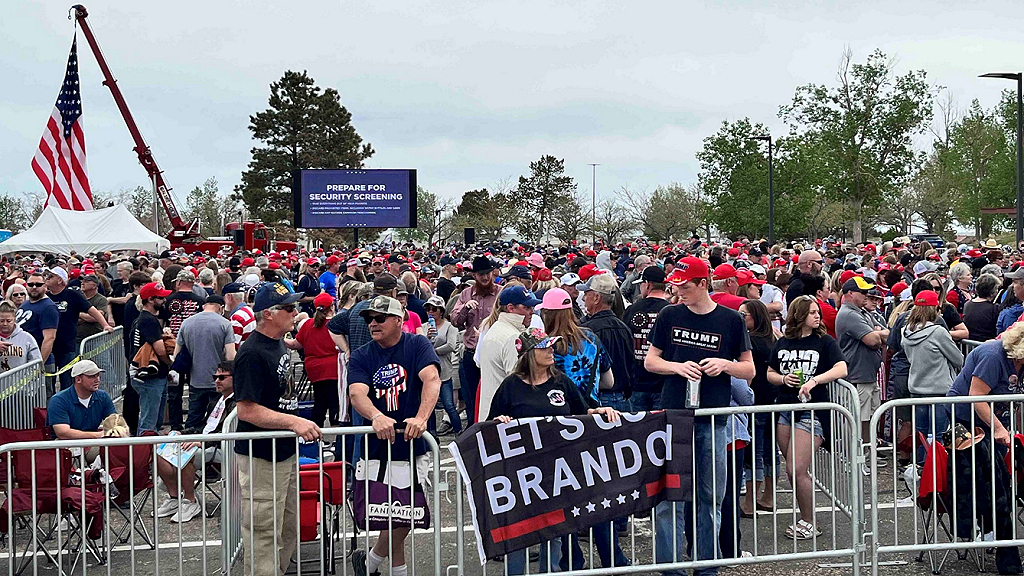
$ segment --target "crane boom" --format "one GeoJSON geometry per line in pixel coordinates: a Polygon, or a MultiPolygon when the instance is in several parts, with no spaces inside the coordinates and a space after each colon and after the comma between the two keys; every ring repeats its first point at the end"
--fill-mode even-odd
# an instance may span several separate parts
{"type": "Polygon", "coordinates": [[[174,203],[166,183],[149,147],[144,140],[121,92],[104,58],[87,20],[88,13],[84,5],[74,5],[75,17],[84,34],[104,77],[103,85],[108,87],[133,139],[138,159],[154,183],[159,198],[173,228],[167,237],[173,241],[179,242],[185,239],[198,236],[197,222],[186,224],[174,203]]]}

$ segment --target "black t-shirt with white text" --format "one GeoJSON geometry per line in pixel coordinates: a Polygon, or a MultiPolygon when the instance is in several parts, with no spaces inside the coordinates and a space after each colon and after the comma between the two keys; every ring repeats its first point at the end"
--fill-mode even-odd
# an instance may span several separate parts
{"type": "MultiPolygon", "coordinates": [[[[769,366],[778,373],[784,376],[799,370],[803,371],[805,380],[828,371],[837,363],[846,360],[836,340],[828,335],[812,334],[806,337],[797,339],[783,338],[777,341],[769,357],[769,366]]],[[[791,404],[800,403],[798,396],[799,388],[786,385],[778,386],[778,404],[791,404]]],[[[816,385],[811,392],[811,402],[829,402],[829,385],[816,385]]]]}
{"type": "MultiPolygon", "coordinates": [[[[369,387],[369,397],[375,407],[388,417],[399,423],[416,416],[420,409],[423,383],[420,379],[420,372],[429,365],[439,367],[440,361],[430,340],[422,335],[403,333],[398,343],[385,349],[373,339],[353,352],[349,364],[348,383],[363,383],[369,387]]],[[[387,460],[387,442],[378,440],[375,436],[368,436],[369,442],[368,450],[370,459],[387,460]]],[[[409,460],[409,445],[399,434],[391,449],[391,458],[397,460],[409,460]]],[[[414,454],[419,455],[426,453],[426,444],[423,439],[414,440],[414,454]]]]}
{"type": "MultiPolygon", "coordinates": [[[[298,400],[294,391],[290,352],[285,348],[283,340],[271,338],[258,331],[253,331],[241,345],[235,358],[234,389],[236,403],[250,401],[275,411],[295,415],[298,409],[298,400]]],[[[284,461],[294,455],[296,450],[296,438],[280,438],[275,440],[268,439],[252,441],[252,457],[268,460],[284,461]],[[276,442],[276,455],[273,451],[271,442],[276,442]]],[[[239,418],[237,432],[261,431],[265,429],[239,418]]],[[[249,441],[237,441],[235,445],[235,453],[249,455],[249,441]]]]}
{"type": "Polygon", "coordinates": [[[79,314],[88,311],[92,306],[79,290],[66,288],[59,293],[50,295],[50,299],[55,303],[60,314],[56,336],[53,346],[53,353],[58,359],[62,356],[76,351],[76,343],[78,328],[79,314]]]}
{"type": "Polygon", "coordinates": [[[649,345],[649,334],[661,310],[671,304],[665,299],[648,297],[636,301],[627,308],[622,317],[623,321],[631,331],[633,344],[634,358],[639,368],[637,381],[633,386],[633,391],[650,392],[661,392],[664,378],[662,375],[652,373],[644,369],[644,361],[649,345]]]}
{"type": "MultiPolygon", "coordinates": [[[[669,305],[661,311],[649,335],[650,344],[662,350],[662,359],[674,362],[699,362],[706,358],[720,358],[732,361],[740,358],[741,354],[751,348],[749,337],[744,321],[738,312],[717,304],[712,311],[702,315],[692,312],[684,305],[669,305]]],[[[731,398],[731,379],[729,374],[723,372],[716,376],[701,375],[699,407],[704,408],[729,406],[731,398]]],[[[686,408],[687,379],[677,375],[666,375],[662,395],[662,406],[667,409],[686,408]]]]}
{"type": "Polygon", "coordinates": [[[498,416],[505,415],[515,419],[522,418],[556,416],[585,415],[589,407],[578,387],[563,374],[558,374],[535,387],[523,381],[520,377],[513,374],[506,377],[497,390],[493,398],[488,419],[493,419],[498,416]]]}

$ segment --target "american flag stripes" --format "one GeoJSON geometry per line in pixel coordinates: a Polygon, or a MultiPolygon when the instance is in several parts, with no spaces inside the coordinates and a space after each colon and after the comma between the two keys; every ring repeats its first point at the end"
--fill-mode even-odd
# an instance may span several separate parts
{"type": "Polygon", "coordinates": [[[46,205],[55,201],[62,209],[87,210],[93,209],[91,192],[87,175],[85,142],[81,119],[82,112],[77,53],[77,40],[74,40],[70,53],[63,85],[32,162],[32,168],[47,193],[46,205]]]}

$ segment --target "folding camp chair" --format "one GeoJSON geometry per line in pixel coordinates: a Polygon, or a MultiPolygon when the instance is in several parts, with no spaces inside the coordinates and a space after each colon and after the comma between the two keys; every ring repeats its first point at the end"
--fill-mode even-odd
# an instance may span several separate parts
{"type": "MultiPolygon", "coordinates": [[[[99,456],[118,493],[113,499],[113,508],[121,518],[121,524],[112,530],[120,543],[128,543],[134,530],[151,549],[155,549],[155,544],[149,533],[142,515],[143,511],[150,499],[154,490],[153,469],[154,446],[150,443],[131,446],[116,446],[104,447],[99,456]]],[[[153,435],[151,431],[143,435],[153,435]]]]}
{"type": "MultiPolygon", "coordinates": [[[[923,533],[923,540],[920,545],[937,542],[939,529],[945,535],[949,542],[957,542],[952,523],[952,508],[953,488],[948,476],[948,468],[950,455],[945,446],[936,441],[929,444],[921,432],[917,432],[919,444],[926,447],[926,459],[921,471],[916,494],[916,503],[922,519],[923,533]]],[[[939,574],[951,550],[941,552],[923,549],[916,558],[920,563],[927,554],[933,574],[939,574]]],[[[984,570],[984,550],[971,548],[966,550],[956,550],[958,560],[964,560],[971,555],[978,570],[984,570]]]]}

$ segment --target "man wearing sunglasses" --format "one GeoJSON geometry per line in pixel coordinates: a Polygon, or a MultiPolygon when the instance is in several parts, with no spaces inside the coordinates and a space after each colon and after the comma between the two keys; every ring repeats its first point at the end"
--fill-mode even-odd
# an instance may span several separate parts
{"type": "Polygon", "coordinates": [[[48,297],[46,285],[42,273],[34,272],[28,276],[27,283],[28,299],[22,303],[16,314],[17,323],[24,330],[33,336],[39,346],[41,357],[46,364],[53,363],[49,360],[56,336],[60,313],[55,303],[48,297]]]}
{"type": "MultiPolygon", "coordinates": [[[[426,480],[427,447],[425,441],[421,439],[439,396],[440,386],[439,369],[440,361],[429,339],[422,335],[403,333],[402,326],[405,312],[399,300],[386,296],[375,296],[359,314],[368,325],[373,341],[353,351],[349,366],[349,393],[353,408],[370,422],[376,435],[368,437],[368,460],[362,460],[357,468],[356,481],[374,467],[389,464],[388,456],[395,462],[409,462],[412,455],[416,457],[416,478],[421,481],[426,480]],[[404,437],[398,437],[395,428],[397,422],[405,422],[404,437]]],[[[406,576],[408,572],[404,555],[404,541],[410,528],[395,528],[390,532],[382,531],[374,546],[368,553],[361,550],[354,551],[352,558],[355,575],[363,576],[377,572],[387,556],[390,542],[392,553],[391,575],[406,576]]],[[[393,472],[388,478],[396,478],[393,472]]]]}
{"type": "MultiPolygon", "coordinates": [[[[281,338],[292,329],[299,294],[291,292],[283,283],[266,283],[257,291],[253,304],[257,327],[240,347],[235,359],[234,385],[239,432],[290,430],[306,441],[320,440],[322,432],[316,424],[297,415],[298,401],[294,388],[290,354],[281,338]]],[[[235,442],[235,451],[239,456],[239,476],[242,500],[242,532],[245,545],[244,571],[255,575],[276,576],[287,569],[296,545],[297,524],[295,495],[297,488],[296,451],[297,441],[292,437],[235,442]],[[262,558],[254,563],[252,556],[257,549],[262,558]]]]}
{"type": "Polygon", "coordinates": [[[320,262],[317,258],[310,258],[306,260],[302,275],[297,284],[296,292],[302,295],[299,301],[303,311],[312,317],[314,313],[313,299],[321,292],[319,284],[320,262]]]}

